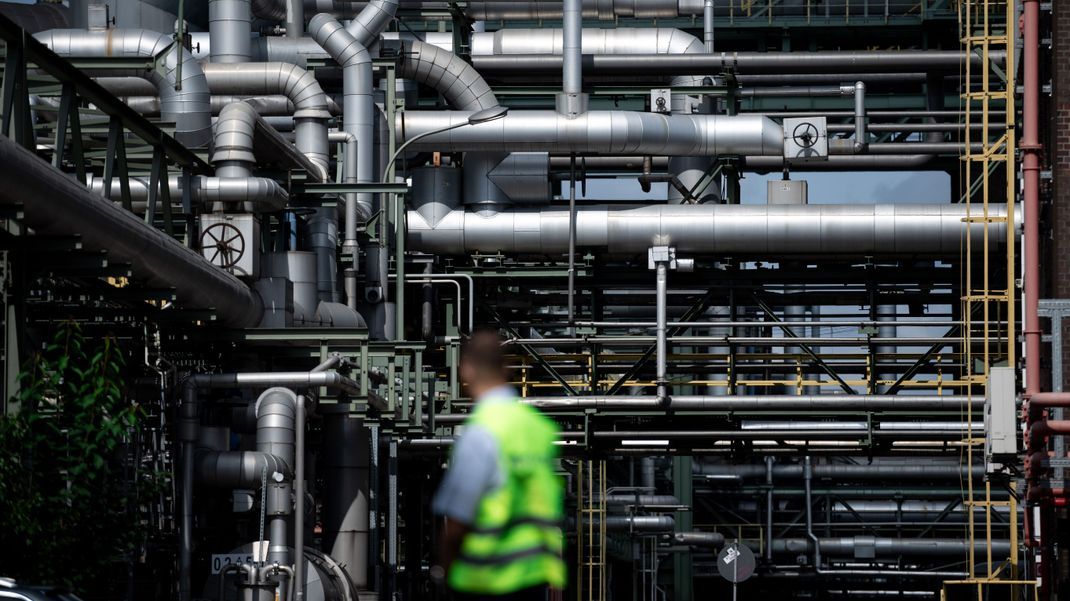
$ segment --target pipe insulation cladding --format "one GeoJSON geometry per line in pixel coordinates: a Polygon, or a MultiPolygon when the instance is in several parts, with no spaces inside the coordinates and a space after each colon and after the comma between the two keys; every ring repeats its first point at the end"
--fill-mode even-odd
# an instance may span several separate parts
{"type": "Polygon", "coordinates": [[[258,326],[263,310],[261,298],[238,278],[214,266],[201,255],[143,221],[140,217],[109,202],[102,202],[99,196],[6,137],[0,135],[0,204],[24,207],[26,223],[40,234],[80,237],[86,248],[106,251],[113,258],[130,264],[133,273],[150,285],[174,290],[181,305],[192,308],[213,309],[223,325],[240,328],[258,326]]]}
{"type": "MultiPolygon", "coordinates": [[[[833,255],[858,258],[865,255],[959,257],[968,231],[976,246],[984,243],[984,227],[970,227],[963,223],[968,208],[962,205],[891,204],[887,205],[656,205],[637,208],[586,207],[576,211],[576,243],[578,247],[601,248],[612,254],[645,253],[651,246],[674,246],[679,254],[713,254],[754,257],[833,255]]],[[[432,226],[418,211],[408,211],[408,245],[411,250],[448,255],[487,252],[562,254],[569,249],[569,211],[560,209],[525,209],[493,213],[452,210],[432,226]]],[[[990,226],[988,241],[993,251],[1006,242],[1005,225],[990,226]]],[[[989,213],[995,217],[1006,216],[1005,206],[992,205],[989,213]]]]}
{"type": "MultiPolygon", "coordinates": [[[[33,36],[58,55],[66,57],[139,57],[151,59],[160,58],[156,69],[133,68],[128,71],[112,69],[105,70],[100,75],[115,76],[127,75],[144,78],[154,84],[161,100],[160,112],[164,120],[175,122],[175,139],[191,147],[201,147],[207,144],[211,136],[211,111],[210,94],[206,78],[200,65],[189,51],[180,51],[169,34],[138,29],[76,30],[57,30],[38,33],[33,36]]],[[[96,75],[92,70],[85,70],[90,75],[96,75]]]]}
{"type": "Polygon", "coordinates": [[[473,113],[469,111],[412,111],[397,115],[397,145],[421,136],[410,148],[425,151],[474,151],[624,154],[687,156],[750,155],[783,155],[783,127],[765,116],[672,115],[614,110],[587,112],[573,117],[546,110],[512,111],[502,118],[490,122],[464,126],[473,113]],[[449,126],[457,128],[441,133],[432,133],[449,126]]]}

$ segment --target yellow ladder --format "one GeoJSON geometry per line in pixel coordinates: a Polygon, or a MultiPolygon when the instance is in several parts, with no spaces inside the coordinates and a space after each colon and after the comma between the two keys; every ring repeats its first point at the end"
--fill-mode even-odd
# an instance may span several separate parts
{"type": "Polygon", "coordinates": [[[578,462],[577,475],[577,547],[579,571],[576,581],[577,601],[606,601],[606,528],[605,524],[606,510],[605,500],[606,492],[606,461],[582,460],[578,462]]]}

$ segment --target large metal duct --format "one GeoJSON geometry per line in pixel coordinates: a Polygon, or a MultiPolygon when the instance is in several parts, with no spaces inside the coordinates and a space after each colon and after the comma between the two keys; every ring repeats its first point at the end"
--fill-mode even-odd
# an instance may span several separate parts
{"type": "Polygon", "coordinates": [[[251,57],[251,17],[250,0],[210,0],[208,4],[209,20],[209,34],[211,42],[211,63],[239,63],[248,62],[251,57]]]}
{"type": "MultiPolygon", "coordinates": [[[[841,255],[855,257],[879,255],[959,257],[967,230],[979,247],[984,235],[983,228],[964,225],[967,208],[961,205],[660,205],[637,208],[592,207],[577,211],[576,240],[578,247],[603,248],[612,254],[644,253],[654,245],[674,246],[679,253],[691,253],[771,257],[786,255],[841,255]]],[[[522,210],[489,214],[453,211],[432,226],[417,211],[409,211],[408,245],[411,250],[443,254],[465,254],[477,251],[558,254],[568,252],[569,211],[560,209],[522,210]]],[[[995,227],[989,233],[989,243],[993,249],[1005,243],[1006,227],[995,227]]],[[[1007,214],[1003,206],[992,206],[989,213],[997,217],[1007,214]]]]}
{"type": "Polygon", "coordinates": [[[329,159],[327,132],[327,122],[330,118],[327,96],[313,74],[296,65],[279,62],[266,63],[206,64],[203,69],[212,94],[252,95],[261,94],[283,94],[294,104],[295,134],[295,146],[316,165],[320,172],[316,175],[321,179],[327,179],[329,159]]]}
{"type": "Polygon", "coordinates": [[[7,138],[0,136],[0,203],[24,206],[26,223],[38,233],[48,235],[79,236],[87,248],[106,251],[117,260],[129,263],[135,275],[143,279],[150,285],[174,289],[180,304],[193,308],[214,309],[222,324],[233,327],[252,327],[259,324],[263,309],[260,297],[236,277],[215,267],[199,254],[145,223],[141,218],[110,203],[100,201],[100,197],[7,138]]]}
{"type": "Polygon", "coordinates": [[[498,101],[492,89],[474,67],[455,54],[431,44],[416,40],[401,40],[397,72],[398,77],[412,80],[432,88],[441,94],[449,107],[458,110],[475,112],[499,106],[498,101]]]}
{"type": "Polygon", "coordinates": [[[66,30],[52,30],[35,34],[35,38],[57,54],[69,57],[99,57],[103,56],[160,58],[158,68],[150,70],[135,68],[125,72],[110,69],[98,74],[111,76],[126,75],[145,78],[155,86],[161,99],[161,113],[164,120],[175,122],[175,138],[190,147],[200,147],[206,145],[211,136],[211,118],[210,95],[206,79],[200,65],[189,52],[176,45],[169,34],[137,29],[109,29],[100,31],[66,30]],[[181,63],[181,82],[177,79],[181,63]]]}
{"type": "Polygon", "coordinates": [[[398,144],[429,133],[411,146],[416,150],[435,151],[492,151],[511,152],[528,151],[562,153],[631,154],[687,156],[738,155],[781,155],[783,150],[783,131],[780,125],[763,116],[671,115],[625,111],[590,111],[572,118],[552,111],[533,110],[511,112],[501,119],[476,125],[465,125],[472,113],[467,111],[440,112],[418,111],[400,113],[397,117],[398,144]],[[436,134],[430,133],[448,126],[456,126],[453,130],[436,134]]]}

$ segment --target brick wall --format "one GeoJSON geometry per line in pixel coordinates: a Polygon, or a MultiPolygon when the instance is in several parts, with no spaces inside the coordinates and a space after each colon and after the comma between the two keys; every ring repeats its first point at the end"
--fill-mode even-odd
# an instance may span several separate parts
{"type": "MultiPolygon", "coordinates": [[[[1042,124],[1042,139],[1046,146],[1045,161],[1052,170],[1053,176],[1050,189],[1052,206],[1051,211],[1051,239],[1048,277],[1049,281],[1044,294],[1052,298],[1070,298],[1070,2],[1057,1],[1053,3],[1052,62],[1052,78],[1053,92],[1048,109],[1049,121],[1042,124]]],[[[1064,349],[1064,390],[1070,390],[1070,349],[1064,349]]],[[[1048,182],[1042,181],[1042,190],[1047,189],[1048,182]]],[[[1064,332],[1064,340],[1069,340],[1070,332],[1064,332]]],[[[1042,192],[1042,201],[1046,195],[1042,192]]]]}
{"type": "Polygon", "coordinates": [[[1053,204],[1054,208],[1054,233],[1052,286],[1050,292],[1058,298],[1070,298],[1070,251],[1070,242],[1067,238],[1070,233],[1070,6],[1065,2],[1054,2],[1052,74],[1053,80],[1052,112],[1053,125],[1048,130],[1048,150],[1046,156],[1054,172],[1053,204]]]}

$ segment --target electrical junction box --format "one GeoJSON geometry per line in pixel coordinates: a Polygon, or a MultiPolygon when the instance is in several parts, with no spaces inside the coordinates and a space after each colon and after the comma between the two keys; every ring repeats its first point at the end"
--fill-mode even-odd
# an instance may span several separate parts
{"type": "Polygon", "coordinates": [[[650,93],[650,112],[667,114],[671,113],[672,107],[672,96],[671,89],[652,89],[650,93]]]}
{"type": "Polygon", "coordinates": [[[207,213],[199,216],[199,238],[202,255],[211,263],[239,277],[259,278],[260,221],[252,214],[207,213]]]}
{"type": "Polygon", "coordinates": [[[783,122],[784,136],[784,157],[787,164],[801,163],[827,160],[829,155],[829,146],[827,126],[827,121],[825,117],[806,117],[804,118],[785,118],[783,122]]]}
{"type": "Polygon", "coordinates": [[[804,180],[771,180],[767,182],[767,204],[772,205],[806,205],[808,202],[808,183],[804,180]]]}
{"type": "Polygon", "coordinates": [[[1019,432],[1017,414],[1015,369],[1008,367],[992,367],[990,372],[985,401],[984,414],[986,468],[989,473],[1001,470],[1004,464],[1017,462],[1019,432]]]}

